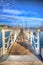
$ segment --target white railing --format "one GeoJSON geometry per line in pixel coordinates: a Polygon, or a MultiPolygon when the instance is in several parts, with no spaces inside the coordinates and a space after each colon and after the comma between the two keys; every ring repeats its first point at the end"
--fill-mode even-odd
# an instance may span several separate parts
{"type": "Polygon", "coordinates": [[[2,43],[3,45],[1,49],[0,50],[1,55],[4,54],[6,54],[8,48],[9,50],[11,47],[14,43],[16,39],[20,32],[20,30],[13,30],[5,29],[7,30],[2,29],[2,43]],[[10,31],[10,34],[7,36],[5,36],[5,32],[7,32],[10,31]]]}
{"type": "Polygon", "coordinates": [[[34,46],[31,47],[34,49],[35,52],[38,54],[40,53],[40,43],[39,43],[39,31],[34,30],[34,31],[30,31],[30,35],[29,35],[29,31],[24,30],[24,33],[28,39],[28,40],[30,40],[31,46],[34,43],[34,46]],[[35,36],[35,39],[37,39],[37,42],[35,42],[35,40],[33,40],[35,36]],[[37,34],[36,36],[32,33],[35,32],[37,34]],[[35,46],[35,48],[34,47],[35,46]],[[33,42],[32,42],[33,41],[33,42]]]}

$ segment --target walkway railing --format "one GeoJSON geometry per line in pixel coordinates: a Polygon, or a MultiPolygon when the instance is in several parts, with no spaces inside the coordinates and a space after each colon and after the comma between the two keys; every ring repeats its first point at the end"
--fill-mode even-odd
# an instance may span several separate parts
{"type": "Polygon", "coordinates": [[[35,52],[38,54],[40,53],[40,49],[39,40],[39,31],[37,30],[38,31],[34,30],[26,30],[28,31],[24,30],[24,33],[30,42],[31,45],[35,52]],[[34,33],[35,33],[35,34],[34,35],[34,33]]]}
{"type": "Polygon", "coordinates": [[[20,30],[13,30],[7,29],[9,30],[2,29],[2,33],[1,31],[2,35],[2,44],[1,42],[2,46],[0,49],[0,56],[7,53],[7,50],[11,48],[11,47],[15,41],[20,32],[20,30]]]}

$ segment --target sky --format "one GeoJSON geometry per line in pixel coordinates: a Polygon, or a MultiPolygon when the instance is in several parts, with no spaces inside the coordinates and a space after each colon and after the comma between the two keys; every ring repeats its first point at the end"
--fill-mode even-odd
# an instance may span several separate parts
{"type": "Polygon", "coordinates": [[[3,24],[13,26],[13,27],[18,25],[22,27],[23,24],[25,28],[26,26],[29,27],[41,27],[42,26],[43,28],[43,0],[0,0],[0,24],[3,24]]]}

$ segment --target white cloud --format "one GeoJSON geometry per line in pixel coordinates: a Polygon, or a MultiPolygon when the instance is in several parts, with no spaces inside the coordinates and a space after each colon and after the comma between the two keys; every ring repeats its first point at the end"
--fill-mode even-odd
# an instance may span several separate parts
{"type": "Polygon", "coordinates": [[[33,25],[36,26],[34,25],[38,26],[36,25],[40,26],[41,26],[41,25],[43,22],[43,18],[34,18],[30,17],[32,18],[20,16],[16,16],[4,15],[0,15],[0,19],[6,19],[12,21],[8,23],[12,24],[11,25],[15,24],[16,26],[17,22],[23,22],[24,20],[24,24],[26,21],[28,26],[28,23],[31,27],[33,25]]]}
{"type": "Polygon", "coordinates": [[[10,19],[15,19],[27,21],[31,20],[42,21],[43,21],[43,18],[37,18],[31,17],[19,16],[15,16],[11,15],[13,16],[7,15],[0,15],[0,19],[1,18],[5,19],[3,18],[7,19],[5,18],[10,19]]]}
{"type": "Polygon", "coordinates": [[[16,14],[21,14],[23,13],[18,10],[12,10],[6,9],[8,10],[4,9],[3,8],[3,12],[7,13],[16,14]]]}
{"type": "Polygon", "coordinates": [[[36,16],[37,12],[33,12],[21,10],[14,10],[6,9],[8,10],[4,9],[3,8],[3,12],[11,14],[17,14],[15,15],[23,14],[27,15],[31,14],[31,15],[35,14],[36,16]]]}

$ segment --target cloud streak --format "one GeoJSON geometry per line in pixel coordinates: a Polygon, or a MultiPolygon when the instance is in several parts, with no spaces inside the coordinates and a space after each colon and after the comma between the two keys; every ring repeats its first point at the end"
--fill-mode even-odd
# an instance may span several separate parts
{"type": "Polygon", "coordinates": [[[8,10],[4,9],[3,8],[3,12],[13,14],[21,14],[23,13],[17,10],[12,10],[6,9],[8,10]]]}
{"type": "Polygon", "coordinates": [[[8,15],[4,15],[2,14],[1,13],[0,18],[5,19],[3,18],[7,19],[5,18],[10,19],[15,19],[27,21],[30,20],[42,21],[43,21],[43,18],[36,18],[32,17],[20,16],[15,16],[11,15],[13,16],[8,15]]]}
{"type": "Polygon", "coordinates": [[[38,27],[36,26],[40,27],[43,22],[43,18],[34,18],[30,17],[32,18],[20,16],[16,16],[4,15],[0,15],[0,20],[9,21],[7,24],[7,22],[3,23],[5,22],[1,22],[4,24],[13,25],[18,25],[19,22],[19,26],[20,24],[21,26],[24,21],[24,27],[27,23],[27,25],[33,27],[31,26],[35,27],[34,26],[38,27]]]}
{"type": "Polygon", "coordinates": [[[18,15],[21,14],[29,15],[28,14],[34,15],[32,14],[37,14],[37,12],[33,12],[21,10],[14,10],[6,9],[8,10],[5,9],[4,8],[2,12],[12,14],[18,15]]]}

